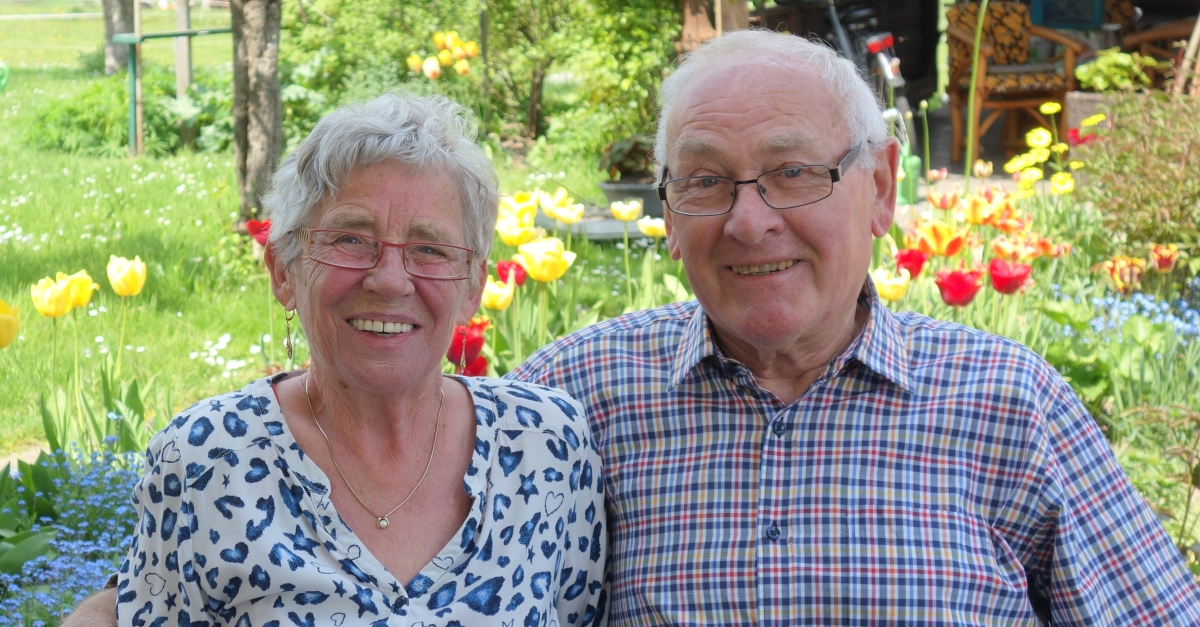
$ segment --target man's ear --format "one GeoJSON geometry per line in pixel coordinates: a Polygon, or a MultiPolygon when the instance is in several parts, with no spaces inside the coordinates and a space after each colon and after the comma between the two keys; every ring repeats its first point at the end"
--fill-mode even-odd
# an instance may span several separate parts
{"type": "Polygon", "coordinates": [[[883,237],[889,230],[893,222],[896,203],[897,187],[897,169],[899,165],[899,143],[895,138],[889,137],[882,148],[876,151],[875,158],[875,166],[872,175],[875,186],[872,220],[872,234],[878,238],[883,237]]]}
{"type": "Polygon", "coordinates": [[[663,216],[666,233],[666,240],[667,248],[672,259],[678,262],[681,258],[681,253],[679,249],[678,240],[673,227],[673,212],[668,209],[664,206],[663,216]]]}
{"type": "Polygon", "coordinates": [[[282,260],[276,253],[274,242],[268,242],[265,248],[263,260],[271,277],[271,288],[276,298],[286,310],[294,310],[296,306],[296,298],[294,277],[282,260]]]}

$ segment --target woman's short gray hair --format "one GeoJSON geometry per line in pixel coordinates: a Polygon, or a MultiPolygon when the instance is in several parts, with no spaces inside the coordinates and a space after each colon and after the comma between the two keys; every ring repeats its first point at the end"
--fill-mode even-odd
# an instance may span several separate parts
{"type": "Polygon", "coordinates": [[[464,217],[467,246],[476,250],[476,260],[487,258],[492,244],[499,202],[498,181],[490,160],[475,142],[475,127],[464,107],[444,97],[436,95],[418,97],[405,94],[386,94],[368,102],[341,107],[324,117],[301,143],[283,162],[274,176],[271,190],[263,200],[272,224],[269,240],[286,266],[294,262],[302,250],[290,232],[311,225],[316,207],[338,193],[338,187],[353,170],[385,161],[393,161],[418,171],[433,169],[446,171],[457,184],[464,217]]]}
{"type": "Polygon", "coordinates": [[[726,34],[708,41],[699,48],[683,57],[676,71],[665,79],[659,92],[660,114],[654,154],[660,166],[666,166],[667,153],[666,136],[674,102],[693,80],[704,75],[709,68],[717,62],[735,54],[750,52],[767,57],[786,57],[798,61],[800,65],[813,69],[837,101],[842,102],[841,113],[851,138],[851,144],[868,143],[856,162],[867,170],[874,167],[875,151],[882,148],[888,135],[878,100],[853,63],[841,57],[825,43],[764,29],[747,29],[726,34]]]}

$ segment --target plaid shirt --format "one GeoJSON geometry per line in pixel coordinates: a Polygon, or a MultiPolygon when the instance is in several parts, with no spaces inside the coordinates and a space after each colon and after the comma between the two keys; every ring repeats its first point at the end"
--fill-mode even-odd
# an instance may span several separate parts
{"type": "Polygon", "coordinates": [[[1104,438],[1066,382],[1036,354],[1009,340],[908,312],[895,314],[879,304],[869,280],[859,301],[872,312],[864,330],[799,400],[786,405],[758,384],[746,366],[722,354],[696,301],[625,315],[569,335],[540,351],[508,376],[564,389],[584,404],[602,453],[610,519],[609,625],[775,625],[818,624],[1039,625],[1029,597],[1045,598],[1055,625],[1200,625],[1200,592],[1164,529],[1128,481],[1104,438]]]}

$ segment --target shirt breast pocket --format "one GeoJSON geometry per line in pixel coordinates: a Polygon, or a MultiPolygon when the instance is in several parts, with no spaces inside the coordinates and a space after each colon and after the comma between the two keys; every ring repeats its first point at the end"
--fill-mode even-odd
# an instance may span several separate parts
{"type": "Polygon", "coordinates": [[[1010,624],[1025,624],[1025,618],[1031,618],[1024,567],[1003,537],[983,519],[957,506],[872,504],[847,510],[836,527],[837,538],[826,537],[835,554],[832,563],[875,574],[858,580],[860,585],[845,587],[836,577],[826,578],[825,583],[836,598],[858,605],[919,608],[927,614],[979,618],[981,624],[990,624],[995,617],[1002,615],[1014,620],[1010,624]]]}

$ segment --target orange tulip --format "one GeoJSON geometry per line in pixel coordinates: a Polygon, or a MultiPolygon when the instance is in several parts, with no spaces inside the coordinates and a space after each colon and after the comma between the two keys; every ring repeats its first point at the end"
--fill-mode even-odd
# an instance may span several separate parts
{"type": "Polygon", "coordinates": [[[1123,255],[1118,255],[1103,263],[1103,267],[1118,290],[1125,294],[1129,294],[1136,290],[1140,285],[1146,263],[1144,259],[1130,257],[1123,255]]]}
{"type": "Polygon", "coordinates": [[[1162,245],[1158,244],[1151,245],[1151,259],[1154,265],[1154,269],[1160,273],[1170,273],[1175,267],[1179,257],[1179,251],[1175,244],[1162,245]]]}
{"type": "Polygon", "coordinates": [[[936,220],[917,227],[915,247],[928,255],[938,255],[950,257],[959,253],[967,244],[968,229],[957,230],[942,221],[936,220]]]}

